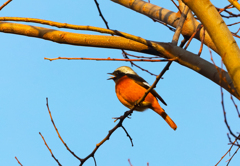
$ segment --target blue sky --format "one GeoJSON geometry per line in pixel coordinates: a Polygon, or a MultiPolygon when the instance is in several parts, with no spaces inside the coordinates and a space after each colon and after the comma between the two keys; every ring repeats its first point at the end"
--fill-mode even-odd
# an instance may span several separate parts
{"type": "MultiPolygon", "coordinates": [[[[54,43],[40,39],[10,34],[0,33],[1,57],[0,83],[1,87],[0,100],[0,129],[1,135],[0,140],[1,144],[0,159],[1,165],[19,165],[14,158],[16,155],[24,166],[33,165],[57,165],[47,149],[38,133],[41,132],[55,156],[62,165],[74,166],[80,163],[69,153],[59,139],[52,125],[46,106],[46,97],[49,97],[49,105],[56,125],[62,137],[72,151],[82,158],[88,155],[94,148],[97,143],[101,141],[116,124],[112,118],[120,116],[128,109],[119,102],[115,94],[115,85],[113,81],[107,81],[108,73],[123,65],[131,66],[128,62],[73,61],[60,60],[49,62],[44,57],[52,58],[61,56],[72,57],[123,58],[120,50],[74,46],[54,43]]],[[[179,165],[190,166],[215,165],[229,148],[227,135],[228,131],[224,122],[221,104],[220,87],[197,73],[174,62],[156,88],[169,106],[162,106],[179,127],[175,132],[153,111],[149,110],[142,113],[134,112],[131,119],[126,119],[123,124],[133,139],[134,148],[124,132],[120,127],[101,148],[96,152],[95,157],[98,165],[128,165],[128,158],[133,165],[147,165],[147,161],[151,166],[164,165],[179,165]]],[[[59,1],[55,0],[49,1],[13,1],[0,12],[2,16],[30,17],[80,25],[88,25],[106,28],[99,15],[93,0],[83,1],[59,1]]],[[[151,40],[163,42],[171,42],[173,33],[161,24],[154,22],[150,19],[131,10],[106,0],[98,0],[103,13],[109,24],[110,28],[119,30],[151,40]]],[[[233,104],[228,93],[224,91],[225,103],[229,123],[234,131],[239,131],[240,122],[233,104]]],[[[145,63],[139,62],[138,65],[158,75],[165,65],[165,62],[155,63],[145,63]]],[[[151,3],[161,6],[176,12],[177,10],[171,2],[151,0],[151,3]]],[[[134,67],[136,72],[151,84],[155,81],[154,77],[134,67]]],[[[198,53],[200,43],[195,40],[189,45],[189,52],[198,53]]],[[[210,56],[207,47],[203,48],[202,58],[210,61],[210,56]]],[[[219,7],[227,6],[228,2],[221,0],[214,0],[214,4],[219,7]]],[[[239,154],[231,160],[231,165],[237,165],[240,161],[239,154]]],[[[79,31],[64,29],[59,30],[78,33],[97,34],[87,31],[79,31]]],[[[213,57],[216,63],[220,66],[221,59],[213,52],[213,57]]],[[[230,158],[228,154],[218,166],[226,165],[226,161],[230,158]]],[[[85,166],[94,165],[93,159],[86,161],[85,166]]],[[[56,29],[58,28],[34,24],[33,25],[56,29]]],[[[231,28],[235,32],[240,26],[236,26],[231,28]]],[[[130,52],[135,55],[145,55],[130,52]]],[[[1,5],[5,2],[1,0],[1,5]]],[[[235,100],[239,106],[239,101],[235,100]]]]}

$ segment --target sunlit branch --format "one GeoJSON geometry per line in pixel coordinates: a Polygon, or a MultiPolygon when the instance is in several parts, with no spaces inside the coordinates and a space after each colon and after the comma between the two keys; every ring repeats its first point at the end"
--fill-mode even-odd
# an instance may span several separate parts
{"type": "MultiPolygon", "coordinates": [[[[155,55],[165,57],[169,59],[176,57],[180,58],[176,62],[191,69],[208,78],[214,82],[219,85],[219,79],[217,72],[215,68],[212,64],[196,55],[190,52],[184,50],[170,43],[166,43],[154,42],[147,40],[141,38],[133,35],[123,35],[126,33],[121,33],[118,31],[111,31],[117,34],[122,35],[122,37],[107,36],[99,35],[90,35],[74,33],[67,32],[51,29],[14,23],[0,22],[0,32],[10,33],[15,34],[23,35],[31,37],[35,37],[59,43],[66,44],[76,45],[80,46],[99,47],[106,48],[123,49],[155,55]],[[134,42],[132,39],[138,40],[134,42]]],[[[236,92],[234,93],[230,90],[234,88],[232,81],[229,76],[227,72],[224,72],[224,77],[226,77],[228,84],[224,84],[222,86],[236,97],[240,96],[236,92]],[[231,89],[227,86],[231,84],[231,89]]]]}
{"type": "Polygon", "coordinates": [[[1,10],[13,0],[9,0],[5,2],[0,8],[0,10],[1,10]]]}
{"type": "Polygon", "coordinates": [[[240,11],[240,5],[237,0],[228,0],[230,3],[240,11]]]}
{"type": "MultiPolygon", "coordinates": [[[[140,13],[149,17],[152,19],[160,20],[173,27],[177,27],[178,22],[180,17],[180,14],[174,12],[162,7],[148,3],[142,0],[110,0],[130,9],[140,13]]],[[[200,23],[193,17],[189,18],[188,18],[183,27],[181,32],[183,36],[187,36],[190,37],[195,31],[199,25],[200,23]]],[[[218,51],[211,39],[208,33],[209,32],[206,32],[205,37],[204,44],[208,46],[216,52],[218,52],[218,51]]],[[[196,35],[195,38],[201,42],[200,35],[196,35]]]]}
{"type": "Polygon", "coordinates": [[[187,15],[189,11],[189,10],[188,6],[185,5],[182,13],[181,14],[180,20],[179,21],[175,32],[172,39],[172,43],[175,45],[177,45],[181,32],[183,25],[186,19],[187,15]]]}

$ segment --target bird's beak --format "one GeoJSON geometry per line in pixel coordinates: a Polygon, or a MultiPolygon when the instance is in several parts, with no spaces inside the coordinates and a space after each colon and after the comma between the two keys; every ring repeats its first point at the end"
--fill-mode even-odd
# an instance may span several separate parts
{"type": "Polygon", "coordinates": [[[111,77],[106,80],[109,80],[116,78],[114,77],[116,76],[112,73],[106,73],[114,76],[108,76],[111,77]]]}

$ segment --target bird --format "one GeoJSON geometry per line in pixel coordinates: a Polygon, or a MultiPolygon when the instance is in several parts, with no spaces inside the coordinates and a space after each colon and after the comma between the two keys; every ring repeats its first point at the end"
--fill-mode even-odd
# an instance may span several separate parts
{"type": "MultiPolygon", "coordinates": [[[[137,74],[134,70],[127,66],[122,66],[118,68],[112,73],[106,73],[112,75],[107,79],[109,80],[113,80],[115,83],[115,90],[117,97],[122,104],[128,108],[131,109],[136,103],[145,93],[150,86],[144,79],[137,74]]],[[[144,101],[140,103],[140,105],[135,108],[136,111],[140,111],[141,112],[147,109],[151,109],[162,117],[168,124],[172,129],[176,130],[177,126],[174,122],[167,114],[158,102],[157,97],[164,105],[168,105],[166,103],[157,92],[153,89],[148,93],[148,94],[144,100],[144,101]]]]}

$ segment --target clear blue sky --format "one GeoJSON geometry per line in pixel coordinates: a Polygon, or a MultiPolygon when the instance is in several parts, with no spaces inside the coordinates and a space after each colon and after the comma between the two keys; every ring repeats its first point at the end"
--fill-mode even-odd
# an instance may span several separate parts
{"type": "MultiPolygon", "coordinates": [[[[116,124],[112,118],[120,116],[128,109],[119,102],[115,94],[115,85],[113,81],[107,81],[108,73],[123,65],[131,66],[128,62],[70,61],[62,60],[50,62],[43,57],[96,57],[101,58],[114,57],[122,58],[121,51],[106,49],[74,46],[54,43],[40,39],[16,35],[0,33],[1,57],[0,83],[1,87],[0,100],[0,143],[1,147],[0,154],[0,165],[19,165],[14,158],[16,155],[24,166],[57,165],[47,149],[38,133],[42,133],[55,156],[63,165],[72,166],[79,165],[79,161],[69,153],[59,139],[52,125],[46,106],[46,97],[48,97],[51,111],[56,125],[62,137],[69,147],[80,157],[85,157],[94,149],[95,145],[103,139],[111,128],[116,124]]],[[[229,148],[227,135],[228,131],[224,123],[220,92],[220,87],[204,77],[174,62],[169,71],[164,75],[164,79],[159,82],[156,88],[169,106],[162,106],[179,127],[175,132],[157,114],[150,110],[145,111],[144,113],[134,112],[131,119],[124,120],[124,126],[133,139],[134,147],[132,147],[130,142],[121,128],[117,130],[103,146],[99,148],[95,156],[98,165],[112,165],[117,166],[128,165],[129,158],[133,165],[147,165],[147,161],[152,166],[164,165],[173,166],[179,165],[192,166],[215,165],[229,148]]],[[[99,15],[93,0],[59,1],[55,0],[47,1],[26,1],[13,1],[0,12],[1,16],[12,16],[37,18],[79,25],[88,25],[106,28],[99,15]]],[[[161,24],[154,22],[150,19],[133,11],[106,0],[98,0],[103,13],[109,24],[110,28],[115,29],[155,41],[170,42],[174,34],[161,24]]],[[[240,121],[228,93],[224,91],[225,103],[228,119],[233,131],[239,131],[240,121]]],[[[136,63],[158,75],[166,63],[136,63]]],[[[151,0],[152,3],[172,10],[178,11],[170,1],[163,1],[151,0]]],[[[134,67],[135,71],[151,84],[156,78],[134,67]]],[[[198,41],[194,40],[189,47],[190,51],[197,53],[200,45],[198,41]]],[[[211,56],[205,46],[201,57],[209,61],[211,56]]],[[[227,5],[227,0],[215,0],[214,4],[220,7],[227,5]]],[[[240,160],[238,153],[231,162],[232,166],[239,164],[240,160]]],[[[220,66],[220,57],[214,53],[213,57],[216,63],[220,66]]],[[[91,32],[59,29],[64,31],[93,34],[91,32]]],[[[91,159],[86,162],[84,166],[91,166],[95,163],[91,159]]],[[[218,166],[226,165],[227,156],[218,166]]],[[[232,29],[237,30],[240,26],[236,26],[232,29]]],[[[130,52],[136,55],[145,55],[130,52]]],[[[2,5],[6,0],[1,0],[2,5]]],[[[49,26],[43,26],[50,28],[57,29],[49,26]]],[[[236,104],[240,104],[235,98],[236,104]]],[[[42,26],[37,24],[30,25],[42,26]]]]}

